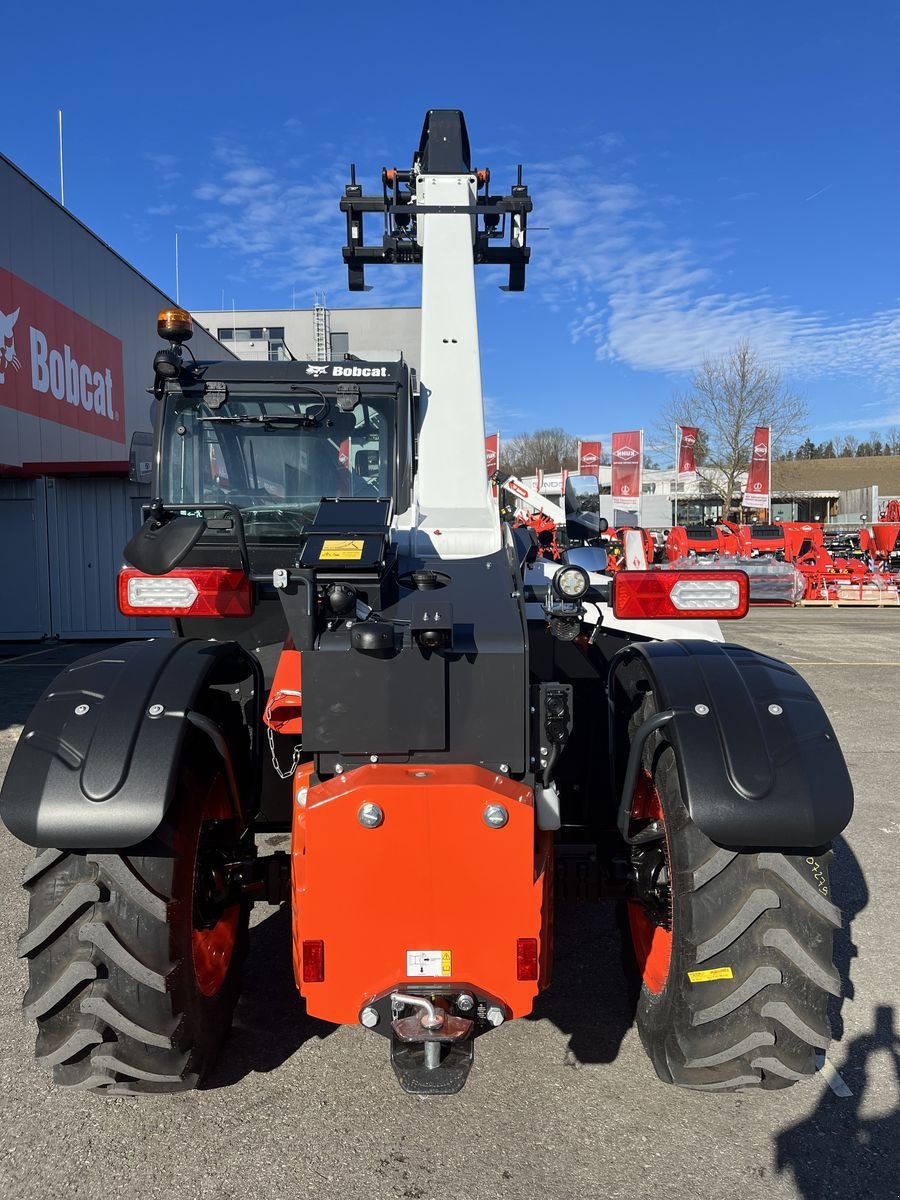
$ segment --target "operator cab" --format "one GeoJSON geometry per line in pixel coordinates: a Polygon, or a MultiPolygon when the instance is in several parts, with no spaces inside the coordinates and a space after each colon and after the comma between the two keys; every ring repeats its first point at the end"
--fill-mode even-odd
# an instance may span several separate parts
{"type": "Polygon", "coordinates": [[[207,522],[191,561],[200,562],[204,546],[237,551],[243,541],[249,562],[242,565],[254,574],[289,564],[283,555],[286,544],[297,545],[305,536],[323,500],[388,501],[393,514],[408,507],[412,473],[411,372],[405,363],[224,362],[192,364],[162,387],[156,493],[168,511],[202,518],[207,522]]]}

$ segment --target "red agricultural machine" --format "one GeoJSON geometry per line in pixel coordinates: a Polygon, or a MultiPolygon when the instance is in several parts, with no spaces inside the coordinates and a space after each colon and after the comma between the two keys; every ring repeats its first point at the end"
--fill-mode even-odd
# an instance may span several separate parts
{"type": "Polygon", "coordinates": [[[815,1071],[815,1050],[829,1044],[828,997],[841,989],[831,944],[841,919],[829,885],[830,844],[851,818],[852,786],[832,726],[806,681],[789,666],[724,640],[718,622],[746,614],[749,584],[743,571],[606,570],[596,478],[570,477],[564,506],[568,546],[555,562],[539,556],[534,531],[502,524],[486,473],[474,277],[477,262],[505,265],[511,292],[524,288],[530,196],[520,177],[507,194],[493,194],[488,170],[474,170],[461,112],[431,110],[410,168],[385,170],[379,192],[366,196],[352,174],[342,199],[350,289],[362,289],[368,264],[422,264],[421,379],[402,362],[199,362],[187,353],[191,318],[178,308],[160,314],[161,347],[154,360],[156,501],[127,549],[118,592],[123,613],[169,616],[173,637],[127,642],[80,660],[56,677],[29,717],[3,783],[0,812],[11,833],[38,850],[25,875],[31,909],[19,950],[30,970],[24,1012],[37,1023],[36,1055],[62,1087],[111,1095],[190,1089],[225,1055],[254,902],[292,906],[294,977],[310,1014],[382,1035],[401,1086],[422,1095],[455,1092],[466,1082],[477,1039],[528,1013],[550,979],[557,896],[624,903],[641,987],[635,1021],[661,1080],[711,1092],[780,1089],[815,1071]],[[289,833],[291,854],[258,854],[258,834],[289,833]],[[383,235],[367,244],[363,218],[375,213],[383,235]]]}

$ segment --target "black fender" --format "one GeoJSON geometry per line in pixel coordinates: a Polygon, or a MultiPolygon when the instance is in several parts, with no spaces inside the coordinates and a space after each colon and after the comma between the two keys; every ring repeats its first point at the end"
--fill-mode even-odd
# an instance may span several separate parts
{"type": "Polygon", "coordinates": [[[236,810],[245,820],[256,801],[263,680],[258,661],[235,642],[192,639],[157,639],[120,644],[72,663],[54,679],[31,713],[11,759],[0,795],[0,816],[11,833],[28,845],[66,849],[117,849],[137,845],[156,831],[173,799],[179,763],[189,729],[208,739],[222,760],[236,810]]]}
{"type": "Polygon", "coordinates": [[[645,743],[659,728],[675,752],[682,793],[693,821],[710,840],[724,846],[807,848],[825,845],[847,826],[853,811],[853,787],[836,735],[821,705],[806,680],[789,665],[738,645],[696,640],[636,643],[623,648],[610,663],[608,692],[613,753],[614,796],[619,797],[620,831],[627,832],[631,798],[645,743]],[[629,735],[628,720],[637,710],[648,685],[654,694],[657,713],[629,735]]]}

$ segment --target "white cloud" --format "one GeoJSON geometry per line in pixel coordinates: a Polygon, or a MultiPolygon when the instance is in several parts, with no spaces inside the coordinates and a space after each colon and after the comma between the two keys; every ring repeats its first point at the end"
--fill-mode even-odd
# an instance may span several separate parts
{"type": "MultiPolygon", "coordinates": [[[[345,219],[338,207],[347,175],[343,161],[324,164],[313,174],[297,160],[287,165],[270,166],[238,143],[221,138],[214,143],[209,173],[192,192],[198,207],[195,224],[206,246],[227,251],[248,278],[264,282],[269,289],[284,294],[295,287],[300,295],[347,293],[347,276],[339,250],[345,239],[345,219]]],[[[353,298],[353,304],[397,302],[414,298],[418,280],[414,272],[401,268],[383,267],[373,272],[377,296],[362,292],[353,298]]],[[[372,234],[379,218],[373,216],[372,234]]]]}
{"type": "Polygon", "coordinates": [[[796,376],[852,374],[883,379],[900,374],[900,305],[853,316],[806,310],[800,305],[766,292],[751,294],[723,286],[732,276],[730,270],[722,277],[722,259],[731,254],[731,247],[712,241],[705,245],[677,237],[662,223],[648,194],[631,181],[603,181],[567,189],[558,183],[579,173],[598,179],[597,165],[588,173],[581,155],[561,164],[540,164],[534,169],[535,225],[548,224],[549,232],[532,237],[534,251],[531,282],[554,307],[574,307],[572,338],[593,340],[598,359],[624,363],[637,369],[681,373],[695,368],[705,356],[718,357],[746,338],[764,357],[796,376]]]}

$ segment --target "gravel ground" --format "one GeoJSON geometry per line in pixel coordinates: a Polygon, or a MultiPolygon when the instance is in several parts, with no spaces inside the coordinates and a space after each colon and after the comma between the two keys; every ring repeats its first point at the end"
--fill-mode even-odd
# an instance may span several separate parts
{"type": "MultiPolygon", "coordinates": [[[[900,1197],[900,1021],[897,1010],[900,969],[900,925],[887,901],[898,885],[900,747],[900,612],[758,609],[728,636],[795,664],[819,693],[838,732],[856,786],[857,813],[838,850],[833,889],[847,916],[837,955],[847,986],[828,1059],[853,1095],[839,1096],[823,1072],[804,1085],[763,1095],[711,1096],[676,1091],[657,1082],[631,1025],[621,975],[619,938],[611,908],[580,908],[561,913],[554,984],[532,1019],[511,1024],[480,1040],[470,1082],[458,1097],[424,1101],[403,1095],[393,1081],[384,1041],[349,1026],[335,1030],[304,1018],[290,978],[288,913],[265,908],[256,912],[244,995],[220,1068],[203,1091],[178,1096],[105,1099],[56,1092],[32,1061],[33,1032],[19,1014],[26,969],[15,957],[15,938],[25,925],[25,903],[18,881],[29,851],[0,830],[0,1059],[0,1195],[10,1200],[147,1196],[239,1198],[470,1198],[687,1197],[900,1197]]],[[[28,709],[62,664],[89,651],[84,646],[0,646],[0,771],[6,763],[28,709]]]]}

